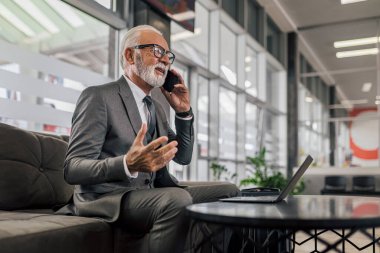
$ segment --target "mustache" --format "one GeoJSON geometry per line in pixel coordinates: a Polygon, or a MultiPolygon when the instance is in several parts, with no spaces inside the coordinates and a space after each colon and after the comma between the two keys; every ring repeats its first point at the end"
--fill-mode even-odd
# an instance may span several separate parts
{"type": "Polygon", "coordinates": [[[165,70],[165,73],[164,74],[166,75],[169,69],[169,66],[166,65],[162,63],[158,63],[153,67],[156,68],[157,67],[165,70]]]}

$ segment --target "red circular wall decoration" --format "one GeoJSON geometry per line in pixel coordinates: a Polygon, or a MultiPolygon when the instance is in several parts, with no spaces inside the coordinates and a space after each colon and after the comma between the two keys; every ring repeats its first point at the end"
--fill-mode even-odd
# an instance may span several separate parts
{"type": "Polygon", "coordinates": [[[377,108],[362,108],[360,109],[355,109],[350,112],[350,116],[359,118],[359,121],[352,121],[349,126],[350,128],[350,136],[349,140],[350,142],[350,147],[352,151],[354,156],[366,160],[374,160],[378,159],[378,125],[378,121],[375,120],[371,121],[360,121],[360,117],[366,117],[377,116],[377,108]]]}

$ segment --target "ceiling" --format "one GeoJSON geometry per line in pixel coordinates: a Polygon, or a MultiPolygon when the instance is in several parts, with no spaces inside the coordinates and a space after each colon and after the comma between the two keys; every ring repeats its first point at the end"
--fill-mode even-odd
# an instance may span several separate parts
{"type": "Polygon", "coordinates": [[[380,96],[380,81],[377,72],[380,68],[378,59],[379,55],[373,55],[343,58],[338,59],[335,54],[340,51],[346,51],[370,48],[376,48],[376,44],[349,47],[336,49],[333,45],[334,41],[350,40],[360,38],[380,36],[380,0],[370,0],[343,5],[340,0],[268,0],[260,1],[273,19],[279,23],[282,30],[287,32],[296,30],[298,32],[300,39],[305,46],[300,46],[302,51],[318,73],[307,73],[307,75],[312,76],[317,74],[322,75],[325,81],[330,85],[337,85],[339,95],[341,100],[350,100],[353,107],[375,107],[376,96],[380,96]],[[368,93],[362,91],[363,84],[368,82],[373,83],[371,88],[368,93]],[[367,100],[367,103],[354,104],[358,100],[367,100]]]}

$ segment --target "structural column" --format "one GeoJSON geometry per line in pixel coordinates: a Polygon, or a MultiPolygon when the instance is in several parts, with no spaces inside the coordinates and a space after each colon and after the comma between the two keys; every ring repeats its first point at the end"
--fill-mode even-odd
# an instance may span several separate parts
{"type": "Polygon", "coordinates": [[[287,177],[290,178],[293,173],[293,168],[297,166],[298,156],[298,92],[299,70],[298,35],[294,32],[290,32],[292,33],[288,33],[287,40],[288,38],[287,49],[288,54],[287,61],[287,125],[287,177]]]}
{"type": "MultiPolygon", "coordinates": [[[[329,159],[329,163],[330,167],[335,165],[335,160],[336,140],[336,122],[334,121],[329,121],[329,138],[330,148],[329,159]]],[[[338,103],[337,102],[336,91],[335,86],[330,86],[329,89],[329,105],[333,105],[338,103]]],[[[329,118],[332,119],[336,117],[335,109],[330,109],[329,112],[329,118]]]]}

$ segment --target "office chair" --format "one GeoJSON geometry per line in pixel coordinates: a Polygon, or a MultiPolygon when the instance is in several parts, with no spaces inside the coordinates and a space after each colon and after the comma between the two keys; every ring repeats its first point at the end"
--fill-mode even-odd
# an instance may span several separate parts
{"type": "Polygon", "coordinates": [[[324,187],[321,191],[321,193],[322,195],[327,194],[345,193],[346,192],[347,180],[345,176],[326,176],[325,178],[325,182],[324,187]]]}
{"type": "Polygon", "coordinates": [[[353,179],[353,192],[371,192],[375,191],[375,177],[373,176],[354,176],[353,179]]]}

